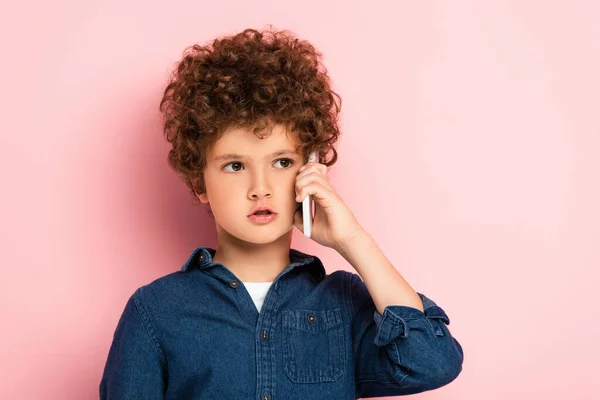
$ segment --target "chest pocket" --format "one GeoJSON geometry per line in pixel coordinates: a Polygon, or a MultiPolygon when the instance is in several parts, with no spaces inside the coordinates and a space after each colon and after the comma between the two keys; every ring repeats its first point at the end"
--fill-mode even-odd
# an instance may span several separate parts
{"type": "Polygon", "coordinates": [[[334,381],[343,375],[346,362],[345,339],[341,308],[330,310],[282,310],[283,350],[283,370],[292,381],[299,383],[312,383],[334,381]]]}

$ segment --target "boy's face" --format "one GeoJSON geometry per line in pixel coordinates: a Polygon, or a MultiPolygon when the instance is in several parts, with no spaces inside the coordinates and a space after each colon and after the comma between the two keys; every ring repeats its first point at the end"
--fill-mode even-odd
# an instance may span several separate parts
{"type": "Polygon", "coordinates": [[[209,151],[204,176],[206,192],[197,196],[202,203],[209,203],[220,235],[222,230],[242,241],[254,243],[268,243],[273,242],[293,229],[293,217],[300,204],[295,201],[295,184],[298,170],[305,162],[302,154],[296,153],[296,147],[301,144],[295,133],[288,133],[282,125],[276,125],[270,135],[261,140],[249,130],[241,128],[227,130],[209,151]],[[275,220],[266,224],[255,224],[248,217],[257,205],[269,205],[277,215],[275,220]],[[227,159],[218,158],[228,154],[235,154],[241,156],[227,159]],[[273,155],[280,151],[290,151],[289,154],[273,155]]]}

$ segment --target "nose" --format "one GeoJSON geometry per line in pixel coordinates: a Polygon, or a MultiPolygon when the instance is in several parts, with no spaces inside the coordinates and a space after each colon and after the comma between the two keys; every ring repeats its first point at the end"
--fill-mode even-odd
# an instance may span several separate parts
{"type": "Polygon", "coordinates": [[[253,174],[252,179],[252,183],[250,187],[249,194],[252,199],[268,197],[272,195],[272,186],[267,173],[266,173],[259,169],[253,174]]]}

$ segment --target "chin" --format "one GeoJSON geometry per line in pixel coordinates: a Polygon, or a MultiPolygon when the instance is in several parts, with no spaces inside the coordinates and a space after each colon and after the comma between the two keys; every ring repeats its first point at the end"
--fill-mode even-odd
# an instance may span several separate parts
{"type": "Polygon", "coordinates": [[[247,243],[254,244],[266,244],[271,243],[275,241],[281,237],[281,232],[265,232],[261,234],[257,234],[257,232],[245,231],[240,231],[238,227],[237,229],[229,230],[223,229],[226,236],[228,236],[235,240],[247,243]]]}

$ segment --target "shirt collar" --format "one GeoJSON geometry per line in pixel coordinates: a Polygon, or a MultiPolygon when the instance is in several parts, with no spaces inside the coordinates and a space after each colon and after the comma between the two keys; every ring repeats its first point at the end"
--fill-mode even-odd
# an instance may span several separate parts
{"type": "MultiPolygon", "coordinates": [[[[326,275],[325,269],[320,259],[316,256],[304,253],[291,247],[289,251],[290,263],[286,268],[287,270],[291,270],[297,267],[304,267],[309,270],[313,277],[319,281],[323,279],[326,275]]],[[[216,252],[214,248],[203,246],[198,246],[189,257],[185,264],[181,267],[181,271],[186,271],[195,268],[201,270],[210,268],[214,266],[212,260],[216,252]]]]}

